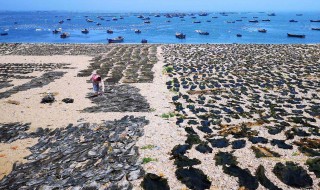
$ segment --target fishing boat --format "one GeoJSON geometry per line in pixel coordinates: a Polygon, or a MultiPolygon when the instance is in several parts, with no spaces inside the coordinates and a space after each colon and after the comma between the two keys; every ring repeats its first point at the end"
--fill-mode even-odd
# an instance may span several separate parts
{"type": "Polygon", "coordinates": [[[81,30],[82,33],[87,34],[89,33],[89,30],[87,29],[83,29],[85,30],[81,30]]]}
{"type": "Polygon", "coordinates": [[[137,18],[145,18],[141,15],[138,15],[137,18]]]}
{"type": "Polygon", "coordinates": [[[0,36],[4,36],[8,35],[8,32],[2,32],[1,34],[0,32],[0,36]]]}
{"type": "Polygon", "coordinates": [[[193,23],[201,23],[201,21],[193,21],[193,23]]]}
{"type": "Polygon", "coordinates": [[[209,14],[207,13],[200,13],[199,16],[207,16],[209,14]]]}
{"type": "Polygon", "coordinates": [[[56,29],[52,31],[53,34],[57,34],[61,32],[61,29],[56,29]]]}
{"type": "Polygon", "coordinates": [[[235,35],[238,37],[242,37],[242,35],[240,34],[235,35]]]}
{"type": "Polygon", "coordinates": [[[211,22],[211,20],[207,20],[206,22],[211,22]]]}
{"type": "Polygon", "coordinates": [[[272,13],[268,14],[268,16],[276,16],[276,14],[275,13],[272,13]]]}
{"type": "Polygon", "coordinates": [[[270,22],[270,19],[262,19],[262,21],[266,22],[270,22]]]}
{"type": "Polygon", "coordinates": [[[68,33],[62,33],[60,36],[60,38],[66,38],[70,36],[70,34],[68,33]]]}
{"type": "Polygon", "coordinates": [[[312,30],[316,30],[320,31],[320,28],[311,28],[312,30]]]}
{"type": "Polygon", "coordinates": [[[62,20],[58,22],[60,23],[58,24],[61,24],[65,22],[62,20]]]}
{"type": "Polygon", "coordinates": [[[148,24],[152,23],[148,20],[146,21],[143,22],[147,24],[148,24]]]}
{"type": "Polygon", "coordinates": [[[146,39],[142,39],[141,42],[142,43],[147,43],[147,40],[146,39]]]}
{"type": "Polygon", "coordinates": [[[296,16],[303,16],[303,14],[296,14],[296,16]]]}
{"type": "Polygon", "coordinates": [[[94,21],[90,19],[86,19],[87,22],[92,22],[94,21]]]}
{"type": "Polygon", "coordinates": [[[135,33],[140,34],[141,32],[141,30],[137,29],[135,29],[135,33]]]}
{"type": "Polygon", "coordinates": [[[305,38],[305,35],[301,34],[293,34],[287,33],[287,36],[290,37],[303,38],[305,38]]]}
{"type": "Polygon", "coordinates": [[[156,14],[158,15],[153,16],[156,17],[160,17],[160,15],[156,14]]]}
{"type": "Polygon", "coordinates": [[[249,20],[249,22],[254,23],[258,23],[260,21],[256,20],[249,20]]]}
{"type": "Polygon", "coordinates": [[[124,41],[124,38],[122,36],[118,36],[118,37],[111,39],[107,39],[109,43],[120,43],[124,41]]]}
{"type": "Polygon", "coordinates": [[[111,19],[114,21],[116,21],[119,20],[115,17],[111,19]]]}
{"type": "Polygon", "coordinates": [[[201,35],[209,35],[209,32],[199,30],[195,30],[195,32],[199,33],[201,35]]]}
{"type": "Polygon", "coordinates": [[[181,39],[185,39],[186,35],[182,33],[177,33],[175,34],[176,38],[181,39]]]}
{"type": "Polygon", "coordinates": [[[107,31],[108,34],[113,34],[113,30],[109,29],[107,31]]]}
{"type": "Polygon", "coordinates": [[[238,22],[239,22],[243,21],[240,19],[235,20],[238,22]]]}
{"type": "Polygon", "coordinates": [[[290,22],[299,22],[297,21],[292,19],[290,20],[288,21],[290,22]]]}
{"type": "Polygon", "coordinates": [[[258,29],[258,32],[265,33],[268,31],[265,29],[258,29]]]}
{"type": "Polygon", "coordinates": [[[98,26],[99,26],[102,24],[100,23],[95,24],[98,26]]]}
{"type": "Polygon", "coordinates": [[[65,20],[70,21],[71,21],[71,18],[68,18],[65,20]]]}
{"type": "Polygon", "coordinates": [[[320,20],[310,20],[310,22],[320,22],[320,20]]]}

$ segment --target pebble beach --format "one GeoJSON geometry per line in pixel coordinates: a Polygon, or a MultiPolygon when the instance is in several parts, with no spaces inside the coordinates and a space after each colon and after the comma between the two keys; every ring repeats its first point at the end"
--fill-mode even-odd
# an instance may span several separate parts
{"type": "Polygon", "coordinates": [[[142,44],[49,44],[1,43],[0,51],[0,189],[209,189],[320,189],[320,142],[319,138],[320,114],[320,45],[281,44],[142,44]],[[89,80],[93,71],[99,72],[104,81],[105,91],[101,96],[91,97],[92,85],[89,80]],[[42,100],[49,95],[53,98],[50,103],[42,100]]]}

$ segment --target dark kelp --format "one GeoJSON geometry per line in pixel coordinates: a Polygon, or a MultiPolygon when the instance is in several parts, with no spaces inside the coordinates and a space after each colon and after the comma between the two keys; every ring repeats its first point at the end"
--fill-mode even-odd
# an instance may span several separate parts
{"type": "Polygon", "coordinates": [[[188,188],[196,190],[200,190],[209,189],[211,185],[211,183],[208,179],[208,175],[207,177],[201,170],[191,167],[187,168],[178,168],[175,173],[178,180],[180,181],[188,187],[188,188]]]}
{"type": "Polygon", "coordinates": [[[155,174],[149,173],[145,175],[141,184],[142,188],[146,190],[169,190],[170,188],[168,184],[167,179],[161,177],[155,174]]]}
{"type": "Polygon", "coordinates": [[[265,175],[265,168],[261,165],[260,164],[256,171],[255,176],[256,174],[256,177],[260,183],[262,185],[266,188],[272,190],[280,190],[282,189],[278,187],[269,180],[265,175]]]}
{"type": "Polygon", "coordinates": [[[297,188],[308,188],[312,186],[313,185],[313,181],[306,171],[300,166],[292,162],[286,162],[285,165],[279,162],[279,163],[276,164],[273,170],[273,173],[284,183],[290,186],[297,188]]]}

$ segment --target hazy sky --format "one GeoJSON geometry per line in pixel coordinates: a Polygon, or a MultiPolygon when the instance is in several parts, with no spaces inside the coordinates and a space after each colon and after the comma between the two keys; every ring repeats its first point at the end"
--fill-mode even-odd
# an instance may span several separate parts
{"type": "Polygon", "coordinates": [[[145,12],[160,11],[230,11],[320,11],[320,0],[1,0],[0,10],[12,10],[16,11],[27,10],[57,10],[80,11],[103,11],[108,12],[131,11],[141,11],[145,12]]]}

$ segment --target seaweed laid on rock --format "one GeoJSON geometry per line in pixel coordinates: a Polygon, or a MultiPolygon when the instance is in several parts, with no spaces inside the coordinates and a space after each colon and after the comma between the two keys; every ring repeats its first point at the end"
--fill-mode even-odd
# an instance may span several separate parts
{"type": "Polygon", "coordinates": [[[187,140],[184,142],[187,143],[191,145],[198,144],[202,142],[199,136],[200,135],[188,134],[187,136],[187,140]]]}
{"type": "Polygon", "coordinates": [[[311,134],[299,128],[295,127],[291,128],[291,129],[286,131],[285,134],[285,135],[287,138],[288,139],[293,139],[295,135],[302,137],[310,136],[311,134]]]}
{"type": "Polygon", "coordinates": [[[22,124],[17,122],[15,123],[0,124],[0,143],[10,143],[16,140],[26,138],[28,137],[27,131],[30,129],[30,123],[22,124]]]}
{"type": "Polygon", "coordinates": [[[172,149],[171,154],[173,158],[180,156],[183,156],[187,151],[187,150],[191,149],[191,146],[189,144],[186,144],[182,145],[177,145],[172,149]]]}
{"type": "Polygon", "coordinates": [[[220,165],[224,166],[225,165],[236,165],[238,164],[236,157],[232,155],[232,151],[231,153],[227,152],[223,152],[219,151],[215,156],[214,158],[215,160],[215,165],[220,165]]]}
{"type": "Polygon", "coordinates": [[[175,157],[175,159],[174,163],[178,168],[183,167],[190,167],[196,165],[201,164],[201,161],[195,158],[191,159],[190,160],[187,156],[181,155],[179,155],[175,157]]]}
{"type": "Polygon", "coordinates": [[[235,177],[238,177],[239,187],[242,188],[246,189],[253,190],[257,189],[259,185],[258,180],[252,175],[248,169],[243,169],[236,165],[231,165],[229,166],[223,166],[223,170],[225,173],[235,177]]]}
{"type": "Polygon", "coordinates": [[[58,128],[52,131],[41,130],[37,130],[35,134],[42,134],[35,145],[30,148],[31,154],[25,158],[28,162],[19,164],[15,163],[11,172],[0,181],[0,189],[36,189],[47,188],[52,189],[64,187],[65,189],[73,187],[82,189],[91,187],[98,188],[108,182],[112,188],[118,189],[124,187],[130,187],[130,181],[135,180],[143,176],[144,171],[138,158],[138,149],[135,145],[137,139],[143,135],[143,128],[149,122],[143,117],[126,116],[119,120],[111,121],[106,121],[101,125],[85,123],[74,126],[70,125],[65,128],[58,128]]]}
{"type": "Polygon", "coordinates": [[[168,184],[168,180],[155,174],[149,173],[147,173],[144,177],[142,182],[141,183],[142,188],[145,190],[170,190],[170,188],[168,184]]]}
{"type": "Polygon", "coordinates": [[[208,147],[208,142],[202,142],[196,146],[195,149],[200,152],[203,153],[212,153],[212,149],[213,150],[209,145],[208,147]]]}
{"type": "Polygon", "coordinates": [[[208,175],[207,177],[201,170],[191,167],[187,168],[178,168],[175,173],[178,180],[180,181],[188,187],[188,188],[196,190],[200,190],[209,189],[211,185],[211,183],[208,179],[208,175]]]}
{"type": "Polygon", "coordinates": [[[278,187],[267,178],[265,174],[265,168],[261,165],[259,165],[256,171],[255,175],[258,180],[262,186],[263,185],[266,188],[272,190],[280,190],[282,189],[278,187]]]}
{"type": "Polygon", "coordinates": [[[292,162],[286,162],[285,164],[278,162],[273,169],[273,173],[284,183],[287,185],[297,188],[308,188],[312,187],[313,183],[313,182],[312,178],[308,175],[307,171],[306,171],[300,166],[292,162]]]}
{"type": "Polygon", "coordinates": [[[298,141],[294,141],[293,143],[298,146],[299,151],[305,154],[305,155],[312,156],[320,156],[320,141],[319,139],[303,138],[298,141]]]}
{"type": "Polygon", "coordinates": [[[49,84],[54,81],[63,77],[66,72],[56,72],[52,71],[52,72],[45,73],[39,77],[32,79],[28,82],[18,86],[14,86],[14,87],[4,92],[1,92],[0,95],[0,99],[7,98],[14,94],[15,94],[21,91],[26,91],[30,89],[43,87],[44,86],[49,84]]]}
{"type": "Polygon", "coordinates": [[[83,112],[91,112],[89,113],[96,112],[148,112],[150,108],[150,106],[146,99],[139,93],[139,89],[135,87],[128,85],[108,85],[105,89],[105,93],[102,95],[95,97],[91,98],[91,101],[96,104],[97,104],[97,106],[89,107],[84,109],[83,112]]]}
{"type": "Polygon", "coordinates": [[[241,138],[253,136],[258,135],[258,131],[255,130],[251,130],[247,125],[243,123],[244,124],[238,125],[220,125],[222,129],[223,130],[219,131],[219,134],[223,136],[226,136],[230,134],[233,135],[234,138],[241,138]]]}
{"type": "Polygon", "coordinates": [[[220,148],[224,148],[229,146],[230,144],[228,139],[224,138],[221,138],[217,139],[207,139],[211,144],[212,147],[220,148]]]}
{"type": "Polygon", "coordinates": [[[232,149],[240,149],[245,147],[246,145],[246,141],[242,139],[243,140],[236,140],[231,143],[232,147],[232,149]]]}
{"type": "Polygon", "coordinates": [[[268,142],[268,139],[267,139],[263,137],[249,137],[249,141],[253,143],[254,144],[260,143],[265,144],[269,143],[268,142]]]}
{"type": "Polygon", "coordinates": [[[273,146],[277,145],[279,148],[286,149],[292,149],[293,147],[294,146],[285,143],[285,140],[272,139],[274,140],[270,140],[272,141],[270,142],[272,146],[273,146]]]}
{"type": "Polygon", "coordinates": [[[266,157],[280,157],[281,155],[275,152],[270,150],[269,148],[258,145],[259,146],[252,146],[251,148],[254,152],[257,158],[266,157]]]}
{"type": "Polygon", "coordinates": [[[314,172],[314,173],[318,179],[319,177],[320,179],[320,159],[319,157],[317,158],[310,158],[306,161],[306,165],[308,165],[308,167],[309,171],[314,172]]]}

